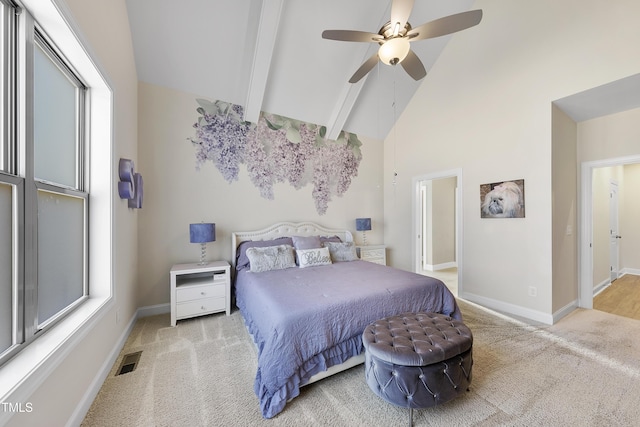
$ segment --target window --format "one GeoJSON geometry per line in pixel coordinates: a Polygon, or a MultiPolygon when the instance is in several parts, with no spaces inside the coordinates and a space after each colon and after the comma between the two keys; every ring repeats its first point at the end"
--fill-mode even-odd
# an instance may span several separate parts
{"type": "Polygon", "coordinates": [[[0,364],[6,361],[86,300],[89,294],[88,267],[89,195],[86,176],[88,172],[86,125],[88,115],[85,106],[87,88],[62,51],[51,41],[26,10],[7,0],[0,0],[1,14],[0,42],[2,90],[0,165],[0,364]]]}

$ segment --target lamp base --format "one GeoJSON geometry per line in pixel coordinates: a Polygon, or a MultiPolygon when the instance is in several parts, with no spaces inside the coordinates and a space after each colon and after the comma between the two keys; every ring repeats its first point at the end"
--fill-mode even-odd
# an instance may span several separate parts
{"type": "Polygon", "coordinates": [[[367,246],[366,236],[366,232],[364,231],[362,231],[363,239],[363,246],[367,246]]]}
{"type": "Polygon", "coordinates": [[[206,265],[209,263],[205,260],[206,254],[206,245],[205,243],[201,243],[201,249],[200,260],[198,264],[200,266],[206,265]]]}

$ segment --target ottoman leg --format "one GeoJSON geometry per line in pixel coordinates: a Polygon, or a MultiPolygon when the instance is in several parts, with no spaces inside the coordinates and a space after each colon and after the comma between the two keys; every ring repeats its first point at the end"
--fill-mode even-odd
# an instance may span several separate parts
{"type": "Polygon", "coordinates": [[[411,407],[409,407],[409,427],[413,427],[413,408],[411,407]]]}

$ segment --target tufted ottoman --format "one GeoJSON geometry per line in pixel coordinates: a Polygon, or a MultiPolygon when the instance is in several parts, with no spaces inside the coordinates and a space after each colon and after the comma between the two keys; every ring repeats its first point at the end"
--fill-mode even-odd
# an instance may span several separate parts
{"type": "Polygon", "coordinates": [[[412,426],[413,408],[426,408],[447,402],[467,390],[471,381],[473,337],[471,331],[462,322],[441,314],[420,312],[418,313],[406,313],[382,319],[367,326],[363,333],[363,342],[365,350],[365,374],[368,385],[378,396],[393,404],[410,409],[409,418],[412,426]]]}

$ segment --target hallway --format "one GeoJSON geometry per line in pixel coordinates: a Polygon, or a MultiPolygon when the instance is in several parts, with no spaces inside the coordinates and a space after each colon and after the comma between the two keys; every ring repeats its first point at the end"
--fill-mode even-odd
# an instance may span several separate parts
{"type": "Polygon", "coordinates": [[[640,276],[636,275],[626,274],[616,280],[597,295],[593,298],[593,308],[602,311],[613,314],[638,320],[640,320],[640,276]]]}

